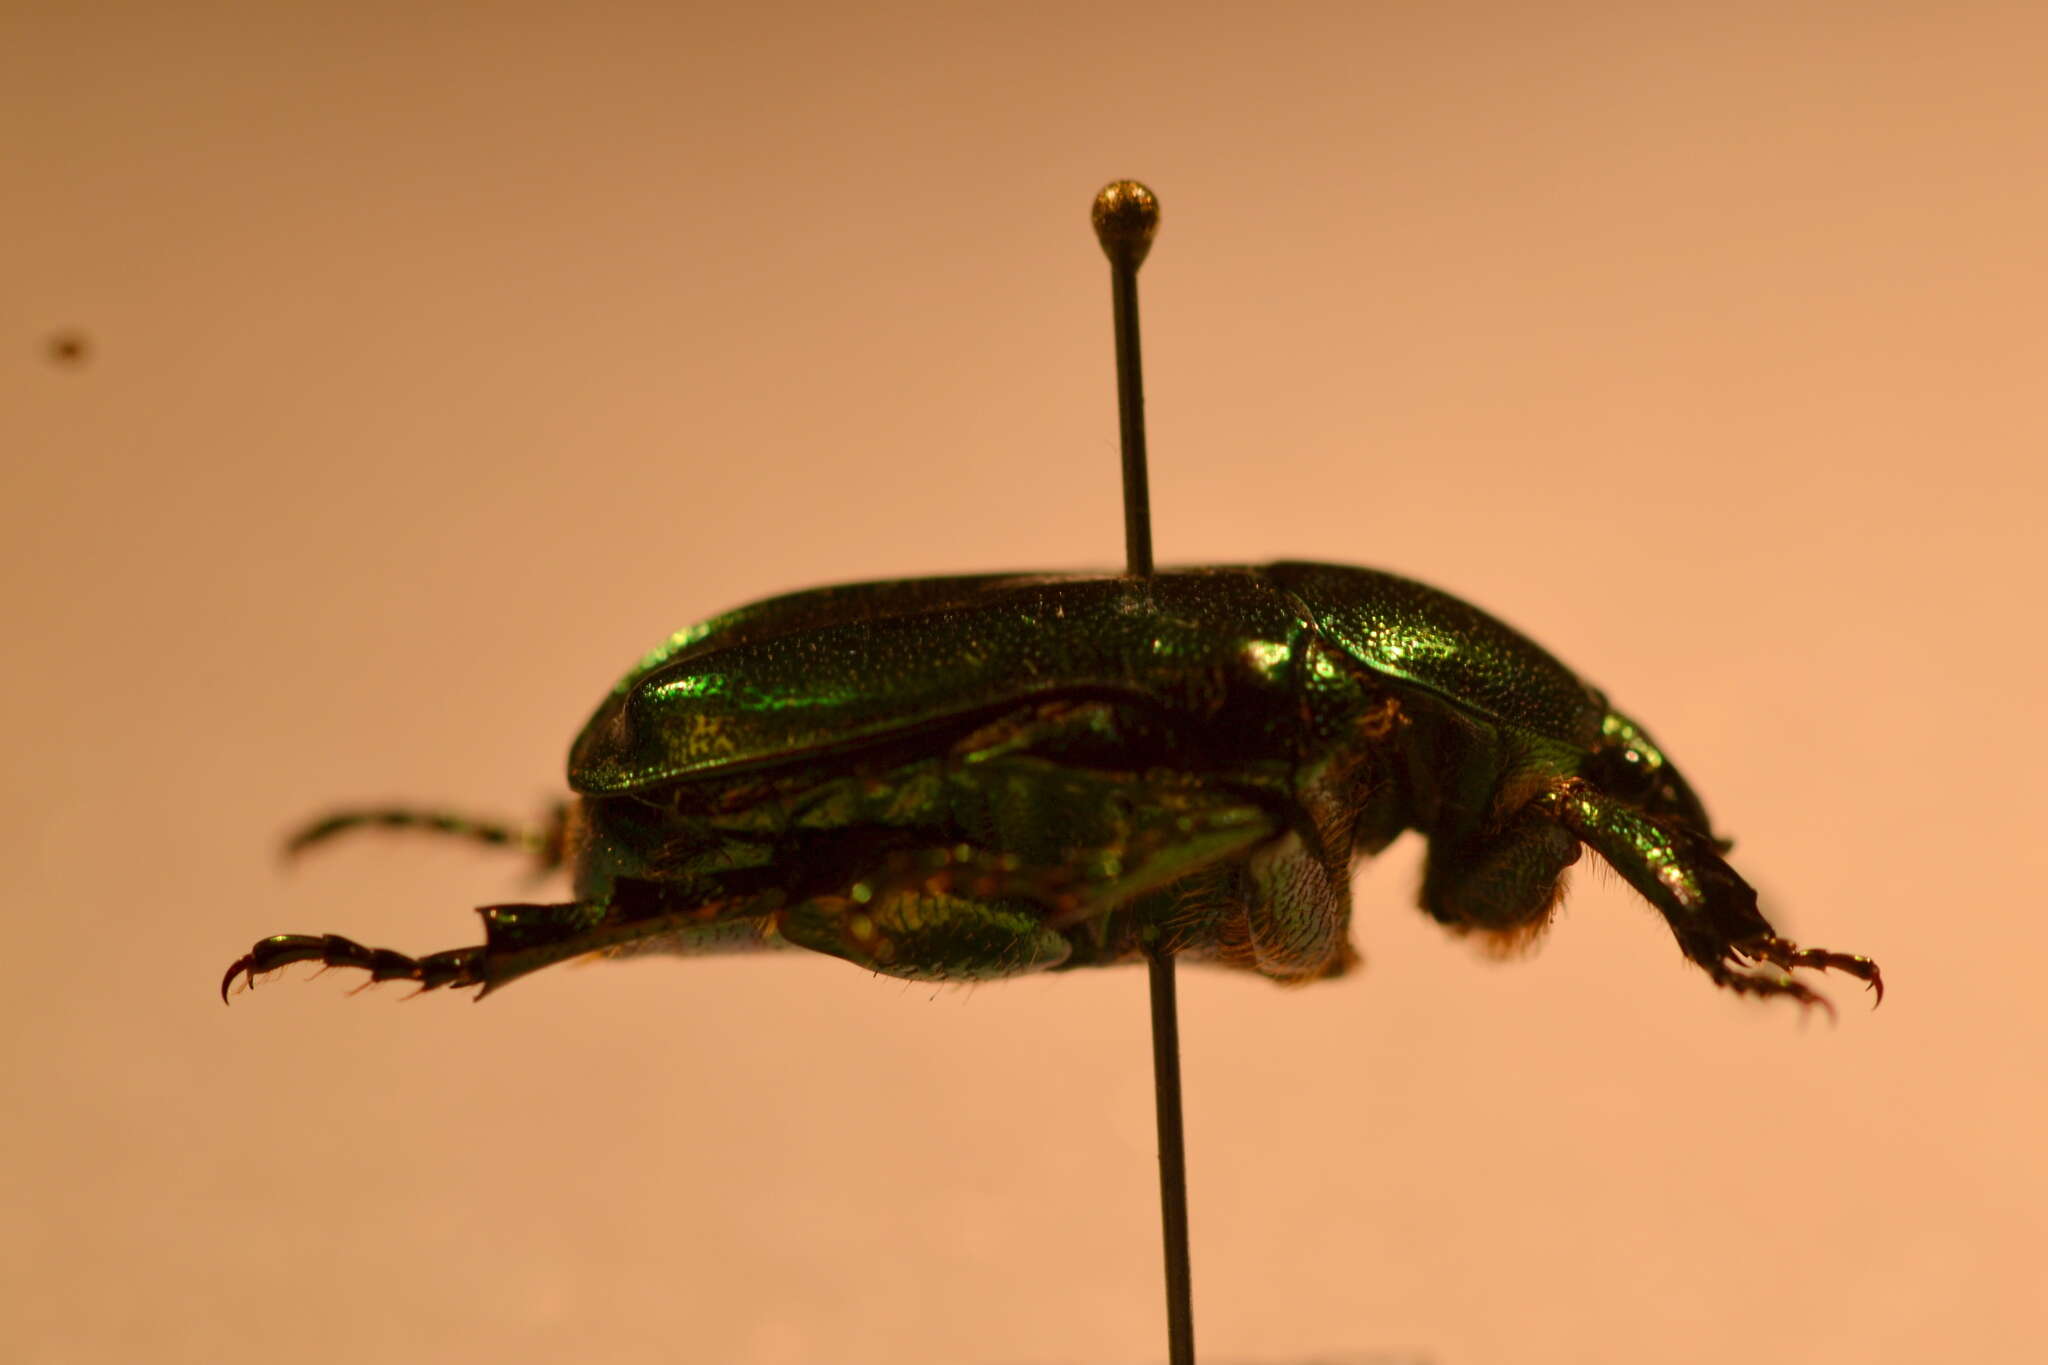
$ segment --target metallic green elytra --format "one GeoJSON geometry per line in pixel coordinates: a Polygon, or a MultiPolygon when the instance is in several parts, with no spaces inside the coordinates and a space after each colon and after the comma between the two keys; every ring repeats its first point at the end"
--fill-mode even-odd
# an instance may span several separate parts
{"type": "Polygon", "coordinates": [[[900,978],[962,981],[1123,962],[1160,950],[1299,983],[1339,974],[1356,959],[1348,941],[1352,867],[1410,829],[1428,842],[1421,906],[1446,927],[1514,940],[1533,938],[1558,904],[1566,871],[1589,845],[1666,919],[1684,955],[1732,991],[1820,1000],[1790,969],[1836,968],[1883,989],[1869,959],[1798,947],[1776,935],[1714,836],[1699,800],[1646,732],[1534,643],[1466,602],[1392,574],[1331,564],[1164,570],[1156,575],[1004,574],[856,584],[770,598],[675,634],[612,689],[571,749],[571,801],[544,833],[402,810],[347,811],[308,828],[295,847],[362,824],[421,825],[527,848],[573,873],[573,901],[484,907],[485,943],[417,958],[328,935],[279,935],[257,943],[222,984],[302,960],[366,968],[374,979],[493,989],[548,964],[581,954],[710,953],[802,946],[900,978]]]}

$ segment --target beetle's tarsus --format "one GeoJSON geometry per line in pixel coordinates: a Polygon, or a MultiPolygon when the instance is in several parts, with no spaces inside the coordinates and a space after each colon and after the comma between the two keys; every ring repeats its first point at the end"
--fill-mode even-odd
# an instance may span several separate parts
{"type": "Polygon", "coordinates": [[[252,989],[257,976],[303,961],[319,962],[323,968],[348,967],[366,970],[370,975],[363,987],[391,979],[416,981],[422,989],[483,984],[477,970],[484,951],[481,947],[462,948],[415,958],[387,949],[366,947],[341,935],[285,934],[262,939],[249,952],[231,964],[220,985],[224,1004],[238,975],[246,978],[252,989]]]}
{"type": "Polygon", "coordinates": [[[1882,976],[1877,966],[1870,958],[1803,947],[1774,935],[1761,935],[1730,943],[1727,959],[1708,969],[1717,984],[1742,994],[1790,996],[1804,1008],[1818,1006],[1826,1011],[1831,1021],[1837,1016],[1830,999],[1793,978],[1789,972],[1798,968],[1841,971],[1862,981],[1877,995],[1876,1003],[1881,1003],[1883,992],[1882,976]],[[1728,961],[1765,965],[1779,969],[1777,974],[1747,973],[1729,968],[1728,961]]]}
{"type": "Polygon", "coordinates": [[[1738,994],[1788,997],[1800,1006],[1803,1013],[1817,1007],[1825,1011],[1832,1023],[1836,1018],[1835,1008],[1828,998],[1787,974],[1770,975],[1746,973],[1729,969],[1724,965],[1710,973],[1717,984],[1738,994]]]}
{"type": "Polygon", "coordinates": [[[1873,1008],[1882,1003],[1884,987],[1880,969],[1871,958],[1819,949],[1802,948],[1787,940],[1773,935],[1733,944],[1735,952],[1753,961],[1765,962],[1788,971],[1798,967],[1840,971],[1863,982],[1874,994],[1873,1008]]]}

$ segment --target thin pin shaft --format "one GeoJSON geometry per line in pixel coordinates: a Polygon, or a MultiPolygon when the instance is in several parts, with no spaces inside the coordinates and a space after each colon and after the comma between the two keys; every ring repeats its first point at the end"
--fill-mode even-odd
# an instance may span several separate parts
{"type": "Polygon", "coordinates": [[[1151,573],[1154,566],[1151,537],[1140,332],[1138,314],[1136,267],[1112,267],[1113,310],[1118,379],[1128,572],[1138,576],[1151,573]]]}
{"type": "Polygon", "coordinates": [[[1170,1365],[1194,1365],[1190,1243],[1179,1053],[1175,961],[1171,953],[1157,948],[1148,958],[1160,1175],[1170,1365]]]}
{"type": "MultiPolygon", "coordinates": [[[[1124,484],[1127,571],[1140,577],[1153,571],[1136,273],[1148,253],[1159,222],[1159,203],[1148,188],[1132,180],[1107,185],[1094,200],[1091,221],[1110,263],[1124,484]]],[[[1170,1365],[1194,1365],[1190,1250],[1174,958],[1164,944],[1156,944],[1148,957],[1170,1365]]]]}
{"type": "Polygon", "coordinates": [[[1128,572],[1138,576],[1151,573],[1154,566],[1151,539],[1137,272],[1148,252],[1159,221],[1158,201],[1146,187],[1134,181],[1119,181],[1105,187],[1095,198],[1092,215],[1096,233],[1110,264],[1122,458],[1128,572]]]}

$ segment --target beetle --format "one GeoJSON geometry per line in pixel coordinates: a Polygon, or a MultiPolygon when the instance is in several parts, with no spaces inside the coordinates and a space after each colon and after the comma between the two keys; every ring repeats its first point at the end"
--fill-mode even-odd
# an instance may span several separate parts
{"type": "Polygon", "coordinates": [[[768,598],[676,633],[615,685],[572,745],[571,799],[543,833],[404,810],[345,811],[306,829],[295,848],[365,824],[419,825],[532,848],[543,867],[571,870],[573,901],[483,907],[485,943],[415,958],[334,935],[272,935],[230,966],[221,987],[300,960],[365,969],[373,979],[492,989],[566,957],[809,948],[893,977],[954,982],[1111,964],[1166,952],[1295,983],[1340,975],[1357,960],[1348,940],[1352,867],[1412,829],[1427,841],[1421,908],[1449,929],[1511,943],[1536,938],[1559,904],[1567,870],[1589,846],[1663,916],[1684,955],[1724,989],[1826,1004],[1792,969],[1843,970],[1883,996],[1880,970],[1867,958],[1798,946],[1774,933],[1691,788],[1648,733],[1535,643],[1462,599],[1387,572],[1328,564],[1288,562],[1129,574],[994,574],[851,584],[768,598]]]}

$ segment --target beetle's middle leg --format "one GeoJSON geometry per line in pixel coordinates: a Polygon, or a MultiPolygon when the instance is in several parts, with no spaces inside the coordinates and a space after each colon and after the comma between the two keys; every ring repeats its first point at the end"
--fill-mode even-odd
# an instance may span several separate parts
{"type": "MultiPolygon", "coordinates": [[[[1013,822],[1033,822],[1031,795],[1013,789],[1000,794],[964,842],[920,844],[888,840],[892,831],[841,830],[837,842],[856,853],[829,881],[833,890],[805,896],[774,916],[775,931],[791,942],[889,975],[917,980],[986,980],[1059,967],[1078,954],[1086,961],[1114,960],[1133,944],[1109,944],[1119,912],[1169,895],[1172,887],[1234,860],[1273,832],[1265,812],[1229,794],[1152,785],[1017,759],[1004,762],[1022,768],[999,774],[994,764],[974,774],[984,797],[990,780],[1038,785],[1037,798],[1058,798],[1058,834],[1036,827],[1031,833],[1059,844],[1023,855],[1011,849],[1033,843],[1013,822]]],[[[1164,930],[1168,947],[1175,947],[1176,927],[1170,915],[1141,927],[1164,930]]]]}
{"type": "Polygon", "coordinates": [[[814,809],[866,820],[800,832],[772,861],[791,891],[791,904],[774,919],[778,933],[792,942],[892,975],[914,979],[987,979],[1058,966],[1116,960],[1134,946],[1139,931],[1165,931],[1169,947],[1182,946],[1168,889],[1234,861],[1275,834],[1273,814],[1244,795],[1168,770],[1140,773],[1089,768],[1013,750],[911,764],[884,777],[847,780],[844,800],[820,801],[814,809]]]}

